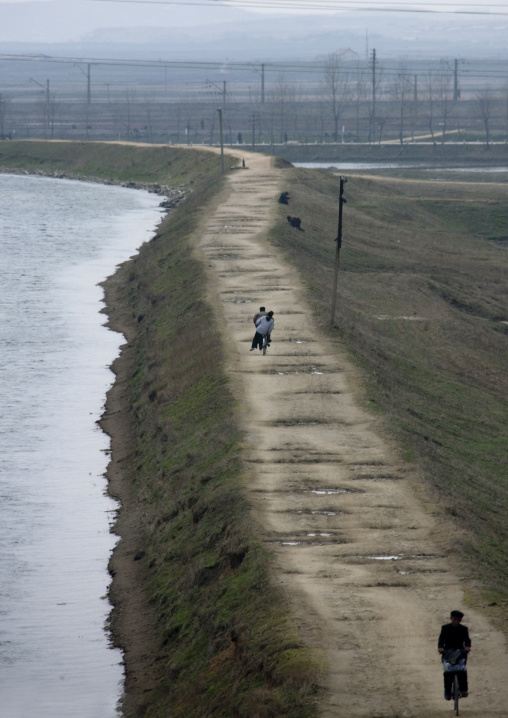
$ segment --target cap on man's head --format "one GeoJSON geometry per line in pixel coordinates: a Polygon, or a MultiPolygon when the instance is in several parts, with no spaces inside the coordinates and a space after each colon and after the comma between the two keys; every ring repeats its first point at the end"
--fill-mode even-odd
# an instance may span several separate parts
{"type": "Polygon", "coordinates": [[[464,615],[461,611],[456,610],[452,610],[450,614],[450,617],[454,617],[462,619],[464,615]]]}
{"type": "Polygon", "coordinates": [[[265,311],[265,307],[263,306],[262,305],[259,309],[261,310],[259,311],[265,311]]]}

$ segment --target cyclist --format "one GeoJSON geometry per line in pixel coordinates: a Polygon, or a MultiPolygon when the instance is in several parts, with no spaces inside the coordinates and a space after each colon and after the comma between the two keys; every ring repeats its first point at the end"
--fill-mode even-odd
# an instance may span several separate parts
{"type": "Polygon", "coordinates": [[[451,690],[454,678],[454,673],[457,673],[459,684],[460,697],[465,698],[468,696],[468,683],[466,665],[467,655],[471,648],[471,642],[469,635],[468,628],[460,623],[464,615],[461,611],[453,610],[450,615],[450,623],[443,625],[441,631],[438,641],[438,651],[441,655],[444,668],[444,696],[446,700],[451,700],[451,690]],[[461,664],[452,656],[459,649],[462,653],[458,661],[462,661],[462,668],[456,669],[461,664]]]}
{"type": "Polygon", "coordinates": [[[262,349],[263,338],[266,334],[268,345],[270,342],[270,336],[274,326],[273,311],[269,311],[266,315],[261,315],[256,323],[256,332],[253,338],[250,351],[255,350],[258,346],[261,351],[262,349]]]}
{"type": "Polygon", "coordinates": [[[257,322],[261,316],[265,316],[267,313],[264,306],[262,306],[259,308],[259,312],[256,313],[253,318],[253,323],[256,325],[257,322]]]}

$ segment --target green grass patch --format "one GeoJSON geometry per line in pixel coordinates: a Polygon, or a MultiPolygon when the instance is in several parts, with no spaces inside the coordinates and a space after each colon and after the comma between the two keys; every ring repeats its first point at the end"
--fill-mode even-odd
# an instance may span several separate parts
{"type": "Polygon", "coordinates": [[[166,146],[142,146],[95,142],[73,142],[14,141],[0,143],[0,167],[16,170],[39,171],[46,173],[63,174],[67,177],[84,177],[97,178],[104,181],[144,183],[161,183],[169,186],[192,185],[207,181],[210,176],[219,174],[217,158],[213,153],[173,148],[166,146]],[[193,156],[189,162],[189,154],[193,156]]]}

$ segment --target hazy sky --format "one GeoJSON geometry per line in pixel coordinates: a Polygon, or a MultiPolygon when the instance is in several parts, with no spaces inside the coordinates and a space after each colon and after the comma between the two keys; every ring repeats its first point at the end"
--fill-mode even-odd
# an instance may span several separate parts
{"type": "MultiPolygon", "coordinates": [[[[137,28],[157,28],[200,27],[205,29],[210,25],[236,21],[248,29],[249,19],[259,18],[259,12],[265,2],[283,6],[284,0],[237,0],[238,4],[225,6],[210,0],[177,0],[173,2],[128,2],[85,0],[0,0],[0,42],[42,43],[47,42],[78,42],[90,39],[95,33],[113,28],[128,28],[132,33],[137,28]]],[[[438,27],[444,34],[444,43],[460,29],[465,48],[470,40],[464,33],[464,28],[471,27],[471,48],[493,44],[505,53],[507,47],[505,39],[508,22],[508,0],[498,0],[496,5],[483,0],[461,2],[454,0],[429,0],[427,7],[433,13],[395,12],[374,13],[367,11],[354,13],[357,28],[364,34],[366,30],[374,35],[379,26],[397,28],[398,37],[415,37],[425,26],[432,37],[433,28],[438,27]],[[460,14],[435,14],[445,8],[460,14]],[[489,11],[493,14],[476,14],[466,15],[463,12],[489,11]],[[478,31],[483,29],[483,37],[478,31]]],[[[296,4],[304,6],[306,13],[311,13],[314,6],[334,5],[360,8],[368,6],[417,8],[426,6],[417,0],[394,0],[390,3],[382,0],[285,0],[293,8],[296,4]]],[[[282,15],[289,13],[295,18],[294,10],[279,8],[270,12],[282,15]]],[[[352,13],[344,13],[344,26],[350,27],[352,13]]],[[[301,18],[302,31],[306,30],[306,20],[301,18]]],[[[317,32],[309,21],[309,32],[317,32]]],[[[332,47],[324,51],[334,51],[332,47]]]]}

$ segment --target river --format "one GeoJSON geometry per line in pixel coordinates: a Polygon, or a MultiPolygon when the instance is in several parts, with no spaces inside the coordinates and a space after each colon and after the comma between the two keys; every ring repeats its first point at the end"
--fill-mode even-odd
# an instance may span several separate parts
{"type": "Polygon", "coordinates": [[[293,162],[293,166],[310,169],[331,169],[340,170],[344,172],[348,171],[377,170],[390,170],[413,169],[431,172],[484,173],[500,174],[508,172],[508,167],[502,166],[435,166],[431,163],[420,162],[406,163],[384,162],[339,162],[331,161],[329,162],[293,162]]]}
{"type": "Polygon", "coordinates": [[[96,285],[147,240],[160,220],[159,198],[144,191],[40,177],[0,175],[0,442],[0,713],[3,718],[111,718],[116,715],[123,682],[122,653],[110,647],[105,625],[109,612],[107,562],[117,539],[110,531],[117,506],[106,494],[105,473],[110,442],[97,425],[113,375],[109,368],[124,337],[105,329],[101,288],[96,285]]]}

